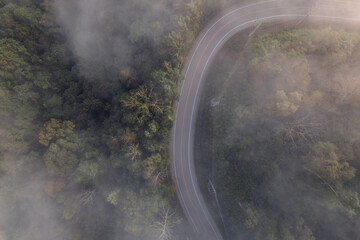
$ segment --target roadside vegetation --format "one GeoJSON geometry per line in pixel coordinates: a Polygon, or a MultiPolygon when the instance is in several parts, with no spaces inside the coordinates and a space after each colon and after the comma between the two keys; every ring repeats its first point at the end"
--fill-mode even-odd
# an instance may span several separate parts
{"type": "MultiPolygon", "coordinates": [[[[197,34],[215,8],[214,1],[127,1],[123,3],[107,1],[108,5],[115,4],[113,9],[97,9],[88,21],[101,30],[102,35],[92,35],[106,44],[92,46],[91,50],[98,53],[88,58],[78,54],[78,49],[74,50],[69,27],[60,23],[55,2],[46,0],[0,0],[0,220],[0,239],[13,240],[39,240],[156,239],[183,239],[192,234],[178,203],[169,170],[169,134],[172,124],[173,105],[178,96],[177,86],[181,80],[181,69],[185,58],[197,34]],[[117,15],[131,22],[130,26],[118,20],[117,15]],[[153,11],[152,19],[147,19],[145,13],[153,11]],[[167,6],[168,12],[158,6],[167,6]],[[126,55],[128,49],[133,49],[131,54],[126,55]]],[[[65,5],[67,13],[80,18],[87,10],[70,7],[78,1],[70,1],[65,5]]],[[[90,40],[84,38],[83,46],[90,40]]],[[[75,28],[75,20],[70,25],[75,28]]]]}
{"type": "Polygon", "coordinates": [[[213,151],[214,159],[198,157],[201,165],[209,169],[208,174],[216,187],[226,226],[226,231],[230,239],[287,240],[314,240],[359,239],[360,202],[359,198],[360,138],[360,80],[359,76],[360,42],[360,33],[339,28],[326,28],[316,29],[307,27],[290,30],[276,30],[261,34],[249,40],[245,45],[240,38],[234,37],[220,54],[209,76],[213,82],[222,85],[222,90],[210,91],[205,94],[207,100],[217,97],[221,99],[219,106],[212,107],[207,103],[201,113],[209,128],[203,127],[202,131],[210,130],[212,140],[205,139],[209,144],[200,146],[200,151],[213,151]]]}

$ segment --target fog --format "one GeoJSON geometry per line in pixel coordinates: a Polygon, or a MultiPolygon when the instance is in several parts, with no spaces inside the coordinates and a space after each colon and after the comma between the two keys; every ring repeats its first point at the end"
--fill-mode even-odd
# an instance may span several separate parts
{"type": "Polygon", "coordinates": [[[358,28],[353,25],[329,23],[325,20],[311,19],[300,24],[296,21],[284,24],[278,23],[281,27],[268,24],[263,24],[252,38],[248,40],[248,33],[239,34],[230,41],[219,54],[209,74],[200,112],[198,125],[197,152],[198,168],[203,168],[200,182],[206,190],[206,183],[210,178],[216,187],[226,221],[225,228],[231,239],[356,239],[359,227],[358,208],[354,206],[354,215],[349,217],[347,197],[352,190],[358,196],[357,190],[358,172],[351,176],[352,180],[344,180],[339,176],[330,180],[329,175],[325,176],[327,166],[323,165],[316,171],[317,160],[326,158],[324,154],[315,160],[312,154],[316,154],[333,145],[323,142],[327,141],[336,144],[332,151],[339,155],[332,160],[343,162],[349,161],[347,166],[358,168],[358,154],[353,152],[359,142],[358,113],[357,107],[360,94],[357,84],[359,47],[358,28]],[[220,106],[211,106],[211,99],[220,99],[220,106]],[[294,96],[299,93],[305,94],[296,101],[294,96]],[[304,218],[294,224],[295,218],[304,218]],[[311,29],[295,31],[298,26],[302,29],[311,29]],[[337,46],[340,37],[343,42],[337,46]],[[300,99],[302,104],[295,103],[300,99]]]}
{"type": "MultiPolygon", "coordinates": [[[[51,39],[56,43],[43,43],[43,39],[32,40],[39,45],[43,44],[49,48],[64,44],[70,60],[64,64],[60,59],[59,64],[69,71],[69,75],[62,75],[52,66],[47,69],[36,59],[25,53],[19,58],[39,65],[30,71],[45,69],[47,74],[34,76],[34,84],[29,87],[22,83],[8,91],[2,90],[13,83],[4,72],[4,63],[0,62],[1,76],[5,81],[0,84],[1,111],[0,144],[0,240],[77,240],[100,239],[108,240],[165,239],[195,239],[178,203],[168,168],[168,158],[163,164],[158,150],[151,146],[150,129],[162,129],[160,124],[151,120],[144,126],[126,125],[133,117],[125,109],[124,99],[139,86],[152,80],[154,71],[162,68],[165,62],[171,62],[165,39],[181,25],[179,14],[187,11],[196,2],[201,3],[206,13],[198,27],[203,27],[210,18],[233,4],[252,1],[148,0],[57,0],[48,5],[55,19],[53,25],[57,27],[64,40],[51,39]],[[138,145],[153,155],[146,164],[138,160],[144,160],[138,145]],[[50,136],[48,145],[40,143],[40,133],[45,129],[50,136]],[[153,177],[152,163],[166,166],[153,177]],[[66,120],[76,121],[75,131],[67,129],[66,120]],[[49,131],[44,125],[52,118],[57,120],[49,131]],[[64,167],[68,163],[75,166],[73,172],[64,167]],[[141,168],[150,164],[149,173],[141,168]],[[117,166],[108,172],[103,172],[110,166],[117,166]],[[152,176],[144,181],[142,174],[152,176]],[[162,181],[169,184],[157,188],[162,181]],[[169,191],[173,198],[167,199],[169,191]],[[76,85],[71,83],[76,78],[76,85]],[[110,150],[101,152],[105,148],[110,150]]],[[[285,182],[295,176],[307,174],[301,164],[296,163],[287,165],[289,171],[284,175],[280,173],[267,181],[265,194],[274,208],[279,208],[287,214],[301,215],[303,210],[292,205],[298,196],[294,194],[290,197],[288,193],[297,189],[300,196],[308,185],[302,182],[285,182]]],[[[322,221],[331,226],[343,240],[348,237],[347,232],[358,226],[358,221],[351,225],[341,218],[327,214],[326,209],[322,209],[323,198],[316,199],[311,194],[304,204],[313,205],[307,209],[315,215],[314,222],[322,221]]],[[[342,91],[337,103],[346,102],[354,89],[359,89],[358,70],[355,66],[340,68],[339,73],[332,72],[333,81],[339,80],[339,84],[329,90],[342,91]]],[[[352,142],[358,141],[359,136],[356,118],[360,113],[349,114],[353,121],[346,122],[341,130],[347,133],[352,142]]],[[[230,145],[239,140],[239,136],[230,134],[237,132],[240,125],[252,125],[251,121],[238,121],[235,126],[228,125],[226,142],[230,145]]],[[[299,80],[304,66],[300,63],[288,71],[287,75],[299,74],[292,78],[294,85],[299,80]]],[[[15,72],[14,85],[27,74],[17,70],[25,67],[16,59],[16,67],[8,72],[15,72]]],[[[271,88],[278,89],[283,82],[264,88],[259,83],[256,93],[260,96],[271,88]]],[[[292,65],[293,58],[278,59],[278,66],[292,65]]],[[[15,24],[14,31],[21,36],[26,35],[28,30],[15,24]]],[[[221,57],[224,63],[233,64],[233,52],[221,57]]],[[[154,141],[157,148],[167,152],[167,142],[154,141]]],[[[13,14],[19,19],[26,19],[33,16],[20,13],[21,9],[13,14]]],[[[331,78],[326,72],[311,72],[312,76],[331,78]]],[[[49,50],[42,46],[35,50],[40,54],[49,50]]],[[[258,104],[265,104],[269,99],[259,97],[258,104]]],[[[321,62],[314,58],[307,61],[321,66],[321,62]]],[[[4,24],[12,24],[11,20],[4,15],[4,24]]],[[[186,38],[191,43],[194,39],[196,32],[186,38]]],[[[36,38],[39,33],[34,32],[28,39],[36,38]]],[[[239,239],[246,239],[247,235],[239,235],[239,239]]],[[[40,18],[39,22],[47,22],[46,18],[40,18]]],[[[26,52],[15,44],[19,52],[26,52]]],[[[12,1],[1,1],[3,6],[12,1]]],[[[12,54],[15,50],[4,49],[12,54]]],[[[314,114],[309,106],[309,115],[314,114]]],[[[240,207],[235,210],[240,212],[244,210],[240,207]]],[[[336,7],[328,11],[338,11],[336,7]]],[[[46,27],[38,29],[46,32],[46,27]]],[[[232,110],[223,105],[224,110],[232,110]]],[[[354,17],[358,8],[354,8],[354,17]]],[[[230,197],[225,194],[221,198],[230,197]]],[[[288,92],[293,91],[289,86],[288,92]]]]}
{"type": "MultiPolygon", "coordinates": [[[[105,147],[116,148],[117,138],[125,132],[125,127],[113,130],[98,112],[105,111],[107,115],[118,110],[121,96],[113,97],[150,80],[153,71],[162,66],[164,59],[164,40],[169,33],[179,27],[177,17],[186,8],[184,0],[126,0],[122,1],[110,0],[61,0],[50,2],[45,1],[35,7],[50,9],[51,17],[38,17],[39,10],[24,0],[26,7],[16,12],[7,1],[1,2],[1,7],[8,5],[2,11],[13,11],[14,19],[20,21],[35,16],[35,22],[39,19],[41,32],[51,28],[63,37],[54,38],[49,41],[36,39],[40,54],[51,50],[54,55],[62,51],[70,61],[58,60],[59,68],[65,66],[71,73],[65,76],[53,66],[46,69],[43,75],[38,74],[40,84],[35,86],[40,93],[28,98],[28,103],[23,104],[24,94],[21,90],[32,94],[34,89],[17,88],[13,91],[4,91],[2,82],[0,96],[10,100],[1,105],[0,151],[2,159],[0,167],[0,240],[36,240],[121,239],[159,239],[162,233],[162,239],[166,239],[175,232],[184,235],[190,236],[189,227],[181,215],[182,210],[173,202],[171,208],[160,198],[156,199],[150,191],[174,192],[172,190],[155,188],[144,180],[142,190],[136,189],[135,184],[139,185],[139,180],[132,180],[128,175],[134,178],[141,176],[140,154],[131,155],[131,150],[138,151],[138,144],[121,156],[111,156],[102,152],[105,147]],[[45,130],[44,124],[53,118],[58,120],[49,125],[55,129],[65,127],[64,121],[71,120],[77,123],[75,130],[47,132],[44,138],[50,136],[46,148],[40,144],[40,132],[45,130]],[[109,171],[105,175],[101,172],[116,161],[123,165],[123,172],[109,171]],[[86,98],[96,99],[93,106],[83,108],[86,98]],[[156,219],[161,219],[166,216],[166,232],[158,232],[164,225],[156,219]],[[77,164],[80,166],[74,171],[68,170],[77,164]],[[146,222],[145,217],[152,218],[153,222],[146,222]],[[72,85],[66,82],[74,80],[78,81],[72,85]],[[89,183],[94,176],[99,177],[94,181],[89,183]],[[181,230],[171,228],[181,225],[181,230]],[[47,99],[48,103],[37,101],[47,99]],[[52,90],[60,85],[60,90],[52,90]],[[21,15],[24,9],[29,12],[21,15]],[[85,114],[83,109],[92,114],[85,114]],[[57,138],[50,134],[58,134],[57,138]],[[76,79],[78,73],[81,79],[76,79]],[[46,74],[55,76],[50,78],[46,74]],[[37,116],[40,111],[43,115],[37,116]],[[109,129],[104,129],[106,124],[109,129]],[[106,141],[111,143],[106,146],[106,141]],[[122,205],[118,207],[120,200],[122,205]]],[[[171,187],[169,172],[159,172],[155,184],[164,180],[171,187]]],[[[34,36],[30,35],[24,42],[30,41],[40,35],[35,29],[34,36]]],[[[112,122],[120,122],[123,116],[119,113],[112,122]]],[[[131,143],[134,133],[130,132],[127,146],[131,143]]],[[[12,71],[19,69],[24,66],[20,63],[12,71]]],[[[1,63],[1,72],[5,64],[1,63]]],[[[10,48],[9,53],[16,52],[10,48]]]]}
{"type": "Polygon", "coordinates": [[[182,1],[149,0],[151,1],[139,0],[132,1],[130,0],[107,0],[103,1],[93,0],[88,0],[72,1],[64,0],[56,2],[55,8],[60,23],[68,37],[69,42],[73,51],[79,59],[81,66],[81,70],[86,76],[100,80],[105,81],[110,78],[119,77],[121,69],[131,66],[136,60],[138,64],[149,64],[145,61],[154,61],[151,59],[140,59],[146,55],[140,52],[146,49],[137,49],[137,42],[148,41],[150,45],[157,39],[161,38],[166,33],[175,28],[175,20],[174,15],[177,7],[183,7],[182,1]]]}

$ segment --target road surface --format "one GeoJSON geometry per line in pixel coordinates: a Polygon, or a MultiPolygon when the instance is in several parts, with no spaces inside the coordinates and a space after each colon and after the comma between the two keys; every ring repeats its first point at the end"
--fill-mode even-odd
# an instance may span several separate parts
{"type": "Polygon", "coordinates": [[[360,19],[360,4],[355,1],[328,0],[308,1],[294,1],[270,0],[268,1],[255,3],[245,6],[237,6],[224,12],[214,19],[199,35],[196,40],[193,48],[189,53],[187,61],[183,70],[184,80],[181,85],[180,98],[175,106],[176,110],[171,140],[171,166],[172,176],[176,186],[176,190],[182,207],[187,218],[199,239],[214,240],[220,240],[224,239],[209,212],[199,188],[195,172],[194,161],[194,139],[195,125],[199,106],[201,91],[209,68],[215,57],[221,48],[232,36],[241,31],[248,28],[254,28],[260,24],[275,21],[279,21],[300,20],[307,17],[312,20],[325,19],[328,21],[337,21],[359,23],[360,19]]]}

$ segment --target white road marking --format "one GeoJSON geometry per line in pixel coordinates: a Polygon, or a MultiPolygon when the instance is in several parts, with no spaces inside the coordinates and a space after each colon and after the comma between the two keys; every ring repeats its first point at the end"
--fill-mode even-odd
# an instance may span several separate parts
{"type": "MultiPolygon", "coordinates": [[[[206,36],[214,26],[227,16],[237,11],[253,6],[265,3],[274,2],[278,0],[273,0],[271,1],[266,1],[248,5],[246,6],[240,7],[226,14],[216,21],[206,32],[202,38],[198,43],[196,48],[193,52],[192,56],[188,64],[187,65],[187,69],[183,79],[185,79],[191,64],[194,56],[202,42],[205,38],[206,36]]],[[[173,156],[175,159],[175,154],[176,130],[178,111],[179,107],[179,103],[180,102],[176,103],[176,108],[174,124],[173,129],[174,129],[173,138],[173,156]]],[[[189,211],[186,205],[184,203],[187,214],[190,218],[190,220],[193,224],[191,225],[195,226],[197,232],[199,232],[195,224],[194,225],[194,221],[189,213],[189,211]]],[[[176,165],[174,165],[174,172],[176,181],[177,183],[178,179],[176,165]]],[[[182,95],[184,84],[185,81],[182,81],[181,89],[180,92],[180,96],[182,95]]],[[[178,191],[183,202],[185,202],[184,198],[181,191],[178,191]]]]}
{"type": "MultiPolygon", "coordinates": [[[[201,84],[202,78],[203,80],[203,75],[211,58],[215,51],[223,41],[228,35],[228,34],[241,27],[250,23],[256,22],[259,19],[255,19],[241,24],[237,26],[232,29],[222,38],[220,40],[214,48],[211,53],[207,60],[204,68],[201,74],[198,86],[196,90],[194,103],[196,102],[198,95],[199,88],[201,84]]],[[[200,199],[196,190],[195,190],[195,194],[202,211],[206,218],[209,224],[219,240],[223,238],[218,238],[218,235],[211,223],[209,216],[206,213],[202,204],[199,203],[201,203],[200,199]]],[[[190,118],[190,125],[188,141],[188,149],[192,148],[190,147],[190,141],[192,133],[192,126],[193,118],[194,114],[195,104],[193,104],[192,112],[190,118]]],[[[192,175],[193,175],[192,170],[189,163],[189,168],[191,181],[194,189],[195,189],[196,189],[192,175]]],[[[190,149],[188,152],[188,159],[190,159],[191,158],[190,149]]],[[[286,15],[286,17],[292,16],[293,17],[298,17],[296,16],[290,15],[286,15]]],[[[272,17],[267,17],[270,18],[274,18],[278,16],[274,16],[272,17]]],[[[260,20],[264,20],[268,18],[263,18],[260,20]]],[[[300,15],[298,16],[302,16],[304,15],[300,15]]]]}
{"type": "MultiPolygon", "coordinates": [[[[199,89],[205,72],[206,72],[207,66],[212,56],[216,51],[220,44],[225,44],[224,39],[226,39],[233,31],[250,23],[257,21],[258,19],[248,21],[237,26],[232,29],[225,34],[216,45],[210,54],[204,67],[199,80],[195,95],[195,99],[194,103],[197,101],[199,89]]],[[[241,9],[255,5],[262,4],[258,3],[236,9],[225,15],[214,23],[207,31],[204,35],[203,38],[199,41],[187,66],[187,69],[185,75],[185,79],[191,64],[196,53],[201,44],[210,30],[220,21],[227,16],[241,9]]],[[[210,218],[207,214],[202,205],[195,186],[194,180],[192,176],[192,169],[189,164],[190,176],[194,191],[202,211],[215,234],[218,239],[222,239],[221,237],[219,238],[217,233],[211,223],[210,218]]],[[[193,104],[192,110],[190,118],[190,129],[188,137],[188,159],[191,159],[190,152],[191,147],[190,142],[192,129],[192,125],[195,107],[195,104],[193,104]]],[[[320,15],[309,15],[312,17],[319,18],[334,19],[348,21],[360,21],[360,18],[352,18],[336,17],[320,15]]],[[[175,159],[176,125],[177,121],[176,120],[178,115],[179,103],[177,103],[175,118],[174,123],[173,146],[173,156],[175,159]]],[[[301,15],[293,14],[291,15],[278,15],[262,18],[262,20],[275,18],[298,17],[304,17],[308,15],[301,15]]],[[[184,198],[180,190],[179,191],[186,210],[194,227],[198,230],[193,220],[185,203],[184,198]]],[[[176,165],[174,165],[174,171],[176,182],[178,182],[176,165]]],[[[180,96],[181,96],[185,81],[183,81],[181,89],[180,96]]],[[[274,1],[268,1],[266,2],[261,2],[263,3],[276,2],[274,1]]],[[[240,31],[240,30],[232,34],[234,35],[240,31]]]]}

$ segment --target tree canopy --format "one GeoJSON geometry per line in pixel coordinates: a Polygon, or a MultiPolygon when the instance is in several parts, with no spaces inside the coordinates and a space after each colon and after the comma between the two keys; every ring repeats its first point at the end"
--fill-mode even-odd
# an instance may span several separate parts
{"type": "MultiPolygon", "coordinates": [[[[197,160],[204,176],[201,182],[204,186],[209,177],[215,185],[225,224],[225,230],[231,239],[302,239],[307,240],[358,239],[359,217],[359,149],[360,138],[358,98],[360,94],[358,86],[358,60],[360,45],[360,35],[356,29],[344,30],[345,26],[327,27],[313,27],[306,25],[302,28],[291,29],[291,22],[286,30],[267,28],[249,40],[246,33],[242,33],[232,39],[222,51],[209,74],[207,87],[199,115],[201,124],[198,124],[197,160]],[[209,104],[214,97],[220,98],[220,104],[214,107],[209,104]]],[[[212,196],[207,197],[215,202],[212,196]]]]}

